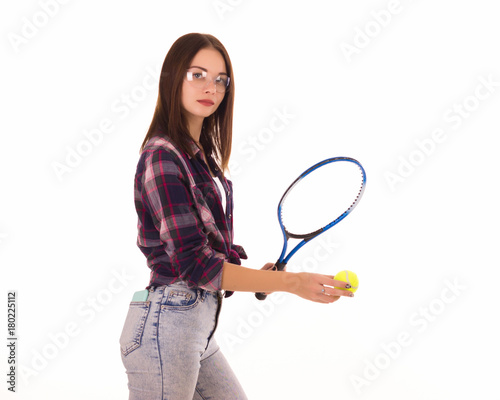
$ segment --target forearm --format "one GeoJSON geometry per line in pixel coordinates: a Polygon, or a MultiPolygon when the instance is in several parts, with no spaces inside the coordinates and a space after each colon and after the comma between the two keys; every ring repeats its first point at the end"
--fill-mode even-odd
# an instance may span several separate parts
{"type": "Polygon", "coordinates": [[[234,264],[224,262],[222,273],[221,289],[232,291],[256,292],[267,293],[282,291],[292,293],[305,299],[322,303],[331,303],[338,300],[340,296],[347,296],[351,297],[355,294],[351,292],[340,288],[349,288],[351,286],[342,281],[336,280],[332,276],[313,273],[301,272],[295,273],[282,271],[262,270],[256,270],[247,268],[234,264]]]}
{"type": "Polygon", "coordinates": [[[290,291],[290,273],[282,271],[260,270],[251,269],[234,264],[225,262],[223,267],[222,278],[222,289],[224,290],[250,292],[265,292],[265,293],[281,291],[290,291]]]}

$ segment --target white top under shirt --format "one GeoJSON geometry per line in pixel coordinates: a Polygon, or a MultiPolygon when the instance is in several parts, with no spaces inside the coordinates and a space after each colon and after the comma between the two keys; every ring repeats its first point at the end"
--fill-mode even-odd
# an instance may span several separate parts
{"type": "Polygon", "coordinates": [[[218,187],[219,191],[221,195],[221,201],[224,212],[225,214],[226,210],[226,194],[224,189],[220,178],[213,178],[215,182],[218,187]]]}

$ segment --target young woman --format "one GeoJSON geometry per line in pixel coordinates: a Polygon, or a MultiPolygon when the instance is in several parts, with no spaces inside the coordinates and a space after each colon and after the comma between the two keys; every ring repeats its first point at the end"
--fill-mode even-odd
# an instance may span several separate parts
{"type": "Polygon", "coordinates": [[[226,48],[212,35],[192,33],[181,37],[173,44],[164,61],[159,84],[159,96],[151,125],[143,143],[135,177],[135,204],[138,216],[138,246],[146,257],[151,273],[145,297],[131,302],[120,340],[122,359],[128,375],[129,399],[145,400],[246,399],[244,392],[222,354],[214,338],[224,290],[226,298],[234,291],[263,292],[286,291],[312,301],[330,303],[353,293],[332,288],[346,284],[328,276],[310,273],[273,272],[271,262],[259,270],[242,267],[240,260],[246,258],[243,248],[233,244],[233,199],[231,183],[225,176],[231,151],[234,86],[232,66],[226,48]]]}

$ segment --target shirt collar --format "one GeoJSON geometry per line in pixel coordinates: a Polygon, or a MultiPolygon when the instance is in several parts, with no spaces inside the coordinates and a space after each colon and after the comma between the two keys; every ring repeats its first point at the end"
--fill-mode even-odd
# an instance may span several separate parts
{"type": "MultiPolygon", "coordinates": [[[[201,150],[196,144],[193,139],[190,139],[189,142],[189,146],[192,153],[196,156],[197,156],[200,151],[201,153],[201,150]]],[[[192,158],[189,155],[187,156],[190,158],[192,158]]]]}

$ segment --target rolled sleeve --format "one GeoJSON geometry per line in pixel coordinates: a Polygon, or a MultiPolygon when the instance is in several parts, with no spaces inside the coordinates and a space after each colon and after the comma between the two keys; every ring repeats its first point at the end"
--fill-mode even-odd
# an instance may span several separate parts
{"type": "Polygon", "coordinates": [[[231,247],[229,259],[228,261],[235,264],[241,265],[241,259],[248,259],[247,255],[245,251],[241,246],[233,244],[231,247]]]}
{"type": "Polygon", "coordinates": [[[159,148],[154,150],[146,159],[142,185],[142,198],[152,218],[153,223],[158,231],[165,252],[168,256],[172,267],[178,277],[187,282],[189,286],[214,291],[221,289],[222,269],[225,258],[223,254],[217,252],[211,247],[202,222],[198,217],[193,199],[189,187],[188,179],[182,175],[181,169],[176,162],[176,157],[164,149],[159,148]]]}

